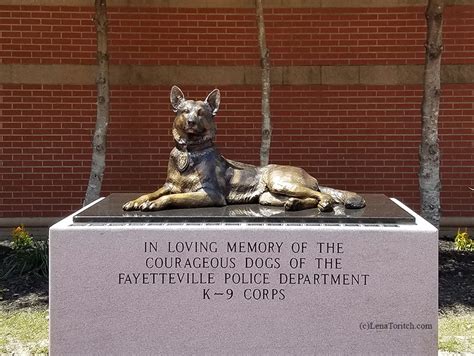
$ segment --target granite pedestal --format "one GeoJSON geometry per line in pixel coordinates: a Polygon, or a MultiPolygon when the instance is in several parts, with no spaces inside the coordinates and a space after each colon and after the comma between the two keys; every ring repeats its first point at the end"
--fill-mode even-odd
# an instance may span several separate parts
{"type": "Polygon", "coordinates": [[[330,213],[319,214],[314,210],[285,213],[282,209],[257,206],[237,206],[221,208],[172,210],[150,213],[120,211],[121,204],[137,194],[117,194],[97,202],[53,226],[50,231],[50,350],[52,355],[75,354],[339,354],[437,354],[437,230],[399,202],[379,195],[365,196],[368,204],[365,209],[349,211],[341,207],[330,213]]]}

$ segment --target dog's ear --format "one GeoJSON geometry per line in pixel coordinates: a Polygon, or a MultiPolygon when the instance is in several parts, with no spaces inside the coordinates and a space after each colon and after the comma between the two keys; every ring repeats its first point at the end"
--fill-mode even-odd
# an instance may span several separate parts
{"type": "Polygon", "coordinates": [[[170,96],[171,106],[173,107],[173,111],[176,112],[177,112],[178,106],[185,100],[184,95],[180,88],[176,86],[173,86],[171,89],[170,96]]]}
{"type": "Polygon", "coordinates": [[[214,114],[215,116],[219,108],[220,102],[220,91],[217,89],[215,89],[206,97],[205,102],[207,102],[211,107],[213,116],[214,114]]]}

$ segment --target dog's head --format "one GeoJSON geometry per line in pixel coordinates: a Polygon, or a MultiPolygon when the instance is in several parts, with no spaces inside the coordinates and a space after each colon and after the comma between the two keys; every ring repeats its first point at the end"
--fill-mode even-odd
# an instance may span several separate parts
{"type": "Polygon", "coordinates": [[[195,145],[209,141],[213,141],[215,136],[216,129],[214,119],[219,107],[220,101],[220,93],[218,89],[214,89],[203,101],[186,100],[182,91],[177,86],[173,86],[170,95],[170,99],[173,111],[177,113],[173,126],[173,135],[178,144],[185,145],[195,145]]]}

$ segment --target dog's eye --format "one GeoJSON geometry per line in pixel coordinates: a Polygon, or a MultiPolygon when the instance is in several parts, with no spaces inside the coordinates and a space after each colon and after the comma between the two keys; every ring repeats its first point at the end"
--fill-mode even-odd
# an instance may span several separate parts
{"type": "Polygon", "coordinates": [[[186,108],[182,110],[182,112],[188,114],[190,112],[189,109],[186,108]]]}
{"type": "Polygon", "coordinates": [[[202,116],[203,111],[201,110],[203,109],[199,109],[197,113],[198,116],[202,116]]]}

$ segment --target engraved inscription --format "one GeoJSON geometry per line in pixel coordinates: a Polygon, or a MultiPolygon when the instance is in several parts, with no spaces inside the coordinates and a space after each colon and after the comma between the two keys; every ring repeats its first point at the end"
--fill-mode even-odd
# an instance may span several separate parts
{"type": "Polygon", "coordinates": [[[283,301],[291,298],[293,288],[312,288],[324,286],[334,286],[343,287],[348,286],[365,287],[371,282],[371,275],[362,271],[351,271],[358,267],[345,265],[346,246],[343,242],[301,241],[229,241],[174,241],[150,240],[143,243],[143,263],[134,271],[120,271],[117,275],[117,283],[124,286],[145,285],[158,285],[172,287],[176,285],[187,285],[195,287],[196,298],[203,300],[211,300],[216,299],[229,300],[238,298],[249,301],[283,301]]]}

